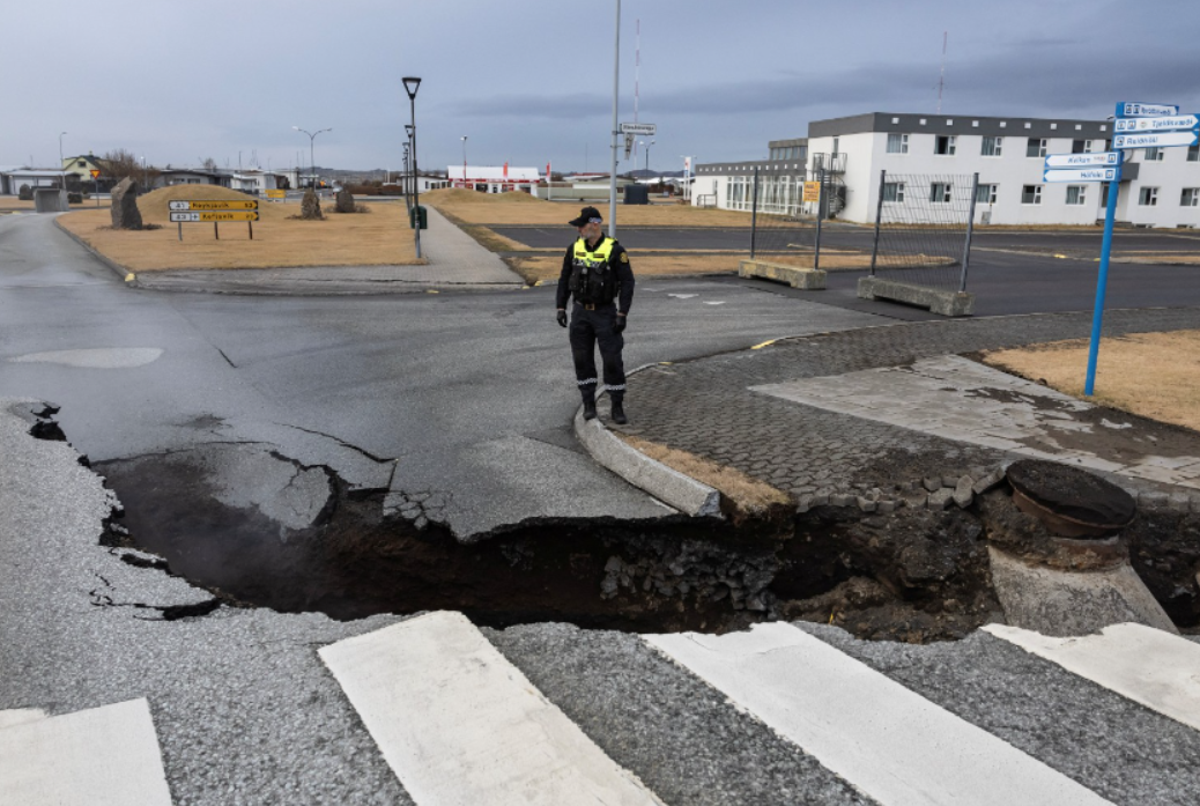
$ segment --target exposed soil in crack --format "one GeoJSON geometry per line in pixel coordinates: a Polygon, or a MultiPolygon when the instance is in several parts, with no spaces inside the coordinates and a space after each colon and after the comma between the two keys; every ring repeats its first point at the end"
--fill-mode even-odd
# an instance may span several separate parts
{"type": "MultiPolygon", "coordinates": [[[[989,537],[1017,556],[1041,557],[1044,529],[1013,506],[1008,485],[1001,482],[963,504],[935,508],[902,501],[928,495],[910,480],[953,477],[962,470],[945,466],[945,458],[895,452],[881,457],[857,479],[899,499],[894,511],[865,512],[858,506],[822,504],[799,514],[775,510],[769,518],[716,520],[678,518],[642,522],[560,519],[523,522],[465,546],[437,522],[442,493],[351,489],[326,467],[333,494],[307,527],[291,529],[252,506],[230,505],[209,483],[203,463],[189,463],[187,454],[108,462],[98,467],[127,509],[121,526],[113,525],[105,539],[111,545],[145,550],[164,558],[150,566],[180,576],[212,592],[214,599],[185,612],[160,614],[163,619],[200,615],[219,605],[268,607],[283,612],[319,611],[338,619],[442,609],[461,610],[478,624],[500,627],[540,621],[564,621],[587,627],[647,632],[736,630],[764,620],[803,619],[838,624],[859,637],[917,642],[956,639],[1003,615],[990,583],[987,549],[989,537]]],[[[1184,628],[1200,623],[1200,516],[1163,509],[1141,511],[1125,532],[1132,563],[1171,616],[1184,628]]]]}

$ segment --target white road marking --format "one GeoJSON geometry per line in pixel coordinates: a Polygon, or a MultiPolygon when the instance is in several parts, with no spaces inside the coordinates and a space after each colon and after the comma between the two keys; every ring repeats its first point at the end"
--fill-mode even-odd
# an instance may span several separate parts
{"type": "Polygon", "coordinates": [[[645,641],[711,685],[855,787],[885,806],[928,806],[934,804],[986,806],[1084,805],[1109,803],[1090,790],[834,648],[787,623],[760,624],[750,632],[713,636],[690,634],[644,636],[645,641]]]}
{"type": "Polygon", "coordinates": [[[491,806],[584,803],[600,806],[661,803],[634,775],[616,764],[512,666],[461,613],[436,612],[325,647],[318,652],[343,688],[394,772],[417,804],[487,804],[491,806]]]}
{"type": "Polygon", "coordinates": [[[172,804],[162,765],[160,750],[147,700],[141,699],[38,720],[0,729],[0,806],[46,806],[61,804],[87,804],[91,806],[155,806],[172,804]]]}
{"type": "Polygon", "coordinates": [[[680,299],[689,299],[698,296],[698,294],[669,293],[668,296],[680,299]]]}
{"type": "Polygon", "coordinates": [[[111,369],[132,368],[149,364],[158,359],[164,352],[161,348],[93,348],[43,352],[23,355],[8,359],[16,363],[52,363],[81,368],[111,369]]]}
{"type": "Polygon", "coordinates": [[[726,301],[706,301],[702,304],[711,305],[721,305],[726,304],[726,301]]]}
{"type": "Polygon", "coordinates": [[[1100,634],[1077,637],[1056,638],[1006,625],[987,625],[983,629],[991,634],[1157,712],[1200,731],[1200,645],[1181,637],[1140,624],[1124,623],[1106,626],[1100,634]]]}

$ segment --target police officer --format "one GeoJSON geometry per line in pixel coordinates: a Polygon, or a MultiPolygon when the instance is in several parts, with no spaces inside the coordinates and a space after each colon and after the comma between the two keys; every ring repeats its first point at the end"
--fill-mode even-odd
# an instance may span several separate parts
{"type": "Polygon", "coordinates": [[[569,335],[578,385],[582,396],[584,418],[590,420],[596,417],[596,396],[598,381],[594,353],[598,343],[602,360],[605,385],[611,401],[611,415],[613,423],[624,424],[628,422],[623,407],[626,383],[622,357],[623,337],[635,283],[627,252],[617,241],[604,235],[601,228],[602,219],[596,207],[583,207],[579,217],[569,222],[578,229],[579,238],[565,253],[556,295],[557,323],[563,327],[568,327],[567,304],[569,298],[573,298],[569,335]]]}

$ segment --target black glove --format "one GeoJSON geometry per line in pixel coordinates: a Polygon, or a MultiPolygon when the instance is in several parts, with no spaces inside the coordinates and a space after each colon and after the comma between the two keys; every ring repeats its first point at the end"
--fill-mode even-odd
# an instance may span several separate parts
{"type": "Polygon", "coordinates": [[[556,314],[556,320],[558,324],[562,327],[566,328],[568,325],[568,316],[565,310],[559,309],[556,314]]]}
{"type": "Polygon", "coordinates": [[[613,329],[615,333],[621,333],[626,329],[627,321],[627,317],[618,313],[613,329]]]}

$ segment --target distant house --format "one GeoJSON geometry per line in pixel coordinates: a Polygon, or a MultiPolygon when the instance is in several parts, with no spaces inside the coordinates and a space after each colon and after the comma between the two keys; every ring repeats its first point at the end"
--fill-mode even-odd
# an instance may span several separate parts
{"type": "Polygon", "coordinates": [[[229,177],[215,171],[209,171],[201,169],[172,169],[168,168],[161,171],[154,184],[156,188],[185,184],[193,184],[227,186],[229,177]]]}
{"type": "Polygon", "coordinates": [[[506,164],[502,166],[473,166],[453,165],[448,167],[447,175],[450,185],[457,188],[466,188],[488,193],[499,193],[520,190],[528,192],[540,182],[540,175],[537,168],[526,168],[510,167],[506,164]]]}
{"type": "Polygon", "coordinates": [[[62,172],[56,170],[40,169],[17,168],[7,171],[4,175],[3,188],[5,193],[12,195],[18,194],[21,186],[28,185],[31,189],[39,187],[54,187],[61,186],[63,178],[62,172]]]}
{"type": "Polygon", "coordinates": [[[82,183],[91,183],[93,178],[90,171],[97,170],[103,175],[104,171],[100,159],[91,154],[63,158],[62,166],[63,173],[70,177],[75,177],[82,183]]]}

